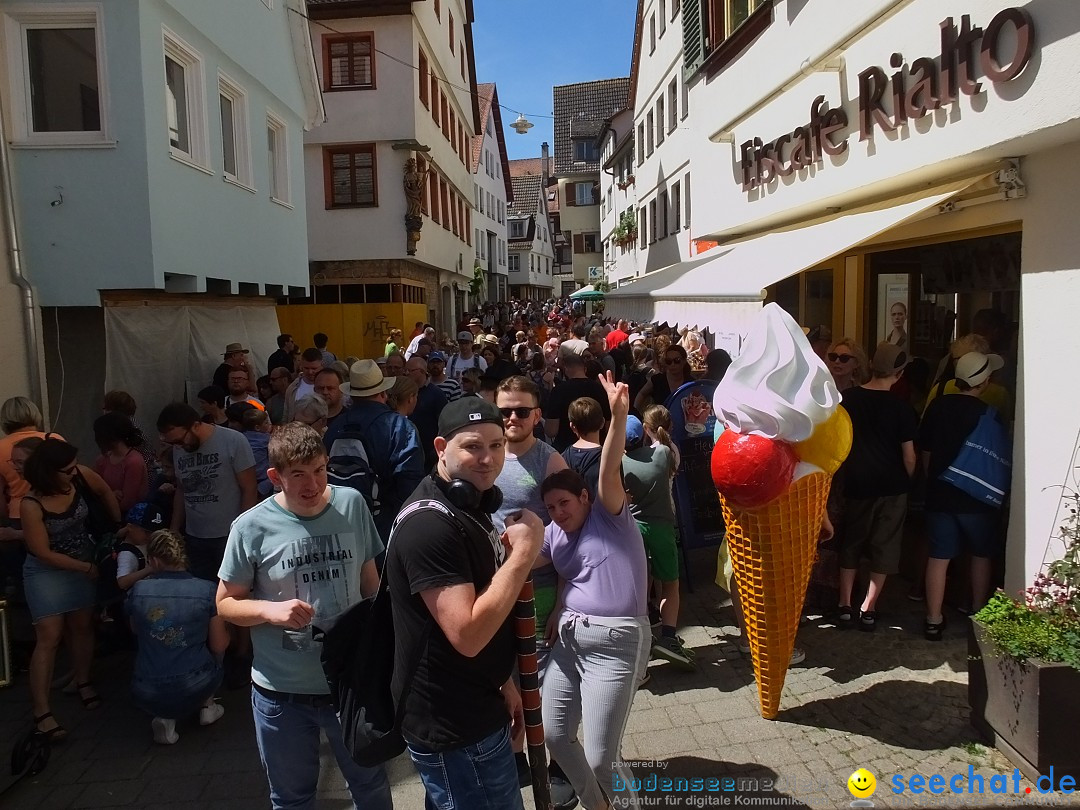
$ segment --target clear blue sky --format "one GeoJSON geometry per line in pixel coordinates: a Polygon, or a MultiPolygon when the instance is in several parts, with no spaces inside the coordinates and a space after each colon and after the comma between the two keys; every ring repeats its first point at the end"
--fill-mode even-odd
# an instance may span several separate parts
{"type": "Polygon", "coordinates": [[[540,157],[540,144],[546,140],[554,149],[552,128],[552,91],[553,85],[629,76],[637,0],[474,0],[475,22],[473,29],[477,76],[479,83],[496,82],[500,102],[509,159],[540,157]],[[525,114],[535,126],[525,135],[519,135],[509,126],[516,117],[507,107],[525,114]]]}

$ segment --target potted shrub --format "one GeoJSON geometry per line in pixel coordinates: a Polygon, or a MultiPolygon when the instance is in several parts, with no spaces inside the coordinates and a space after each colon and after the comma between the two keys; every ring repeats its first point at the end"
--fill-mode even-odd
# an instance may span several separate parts
{"type": "Polygon", "coordinates": [[[1064,499],[1064,516],[1057,541],[1065,547],[1061,558],[1045,566],[1019,601],[999,590],[973,618],[969,649],[969,695],[973,725],[993,738],[996,746],[1031,780],[1052,772],[1055,784],[1065,774],[1080,780],[1080,748],[1074,742],[1080,723],[1080,496],[1074,493],[1064,499]]]}

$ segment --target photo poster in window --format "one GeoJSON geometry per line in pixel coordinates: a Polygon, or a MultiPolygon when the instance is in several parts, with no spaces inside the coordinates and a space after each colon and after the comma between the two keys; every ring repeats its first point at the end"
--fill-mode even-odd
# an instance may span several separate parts
{"type": "Polygon", "coordinates": [[[899,346],[905,350],[909,350],[909,274],[880,274],[878,278],[878,323],[877,342],[887,341],[899,346]]]}

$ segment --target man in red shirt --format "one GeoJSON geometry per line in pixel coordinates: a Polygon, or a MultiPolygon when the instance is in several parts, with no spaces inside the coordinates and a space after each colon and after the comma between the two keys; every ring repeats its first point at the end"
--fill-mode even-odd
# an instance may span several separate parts
{"type": "Polygon", "coordinates": [[[619,344],[628,339],[629,335],[627,331],[629,324],[625,319],[620,319],[617,324],[617,328],[606,335],[606,345],[609,352],[615,349],[619,344]]]}

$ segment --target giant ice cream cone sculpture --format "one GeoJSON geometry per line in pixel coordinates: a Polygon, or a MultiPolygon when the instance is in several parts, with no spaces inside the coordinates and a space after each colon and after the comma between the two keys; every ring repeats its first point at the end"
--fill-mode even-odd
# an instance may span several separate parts
{"type": "Polygon", "coordinates": [[[727,529],[727,540],[752,655],[762,716],[771,719],[777,715],[820,532],[832,478],[851,448],[851,425],[829,371],[812,350],[798,325],[776,304],[768,304],[747,337],[742,353],[733,363],[714,394],[714,409],[726,428],[714,446],[711,471],[720,496],[727,529]]]}

